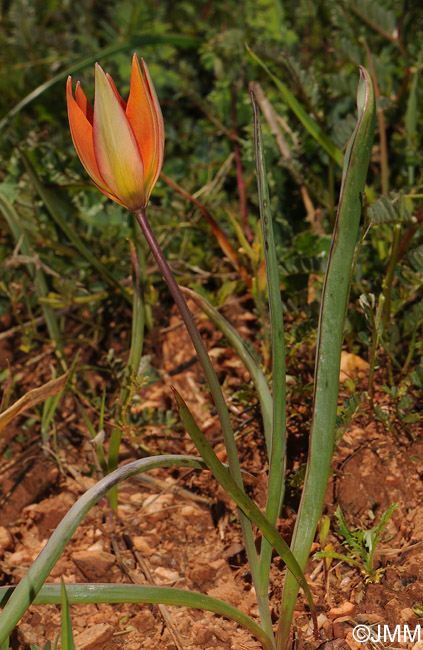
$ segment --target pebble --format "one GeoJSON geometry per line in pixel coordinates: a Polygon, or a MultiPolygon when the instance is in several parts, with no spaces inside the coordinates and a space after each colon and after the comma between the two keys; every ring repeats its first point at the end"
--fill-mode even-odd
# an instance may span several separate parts
{"type": "Polygon", "coordinates": [[[356,607],[352,602],[346,601],[339,606],[334,608],[333,608],[328,612],[328,616],[333,619],[344,616],[348,616],[352,618],[354,617],[356,611],[356,607]]]}
{"type": "Polygon", "coordinates": [[[23,564],[27,564],[32,563],[33,559],[26,550],[21,550],[13,553],[9,556],[8,561],[8,565],[15,566],[19,567],[23,564]]]}
{"type": "Polygon", "coordinates": [[[0,552],[4,550],[9,550],[13,545],[13,540],[11,535],[7,528],[0,526],[0,552]]]}
{"type": "Polygon", "coordinates": [[[345,639],[348,645],[351,650],[361,650],[363,646],[363,644],[359,642],[354,639],[352,631],[349,631],[345,639]]]}
{"type": "Polygon", "coordinates": [[[175,582],[179,580],[180,576],[178,572],[173,570],[168,569],[164,567],[157,567],[154,571],[155,576],[167,582],[175,582]]]}
{"type": "Polygon", "coordinates": [[[416,615],[412,608],[405,608],[401,610],[400,615],[401,619],[405,622],[407,622],[413,619],[416,619],[416,615]]]}
{"type": "Polygon", "coordinates": [[[95,582],[101,582],[105,580],[110,580],[112,567],[114,567],[116,559],[112,554],[100,551],[77,551],[72,554],[72,560],[77,567],[84,575],[89,580],[95,582]]]}
{"type": "Polygon", "coordinates": [[[145,536],[134,536],[132,540],[133,545],[136,550],[141,552],[145,556],[149,557],[155,553],[155,549],[152,548],[148,542],[148,538],[145,536]]]}
{"type": "Polygon", "coordinates": [[[102,623],[93,626],[85,630],[77,636],[75,638],[75,646],[76,650],[98,650],[98,646],[103,646],[112,638],[113,632],[113,627],[106,623],[102,623]]]}
{"type": "Polygon", "coordinates": [[[138,614],[133,618],[131,619],[130,623],[136,628],[139,633],[144,633],[154,628],[156,624],[156,620],[151,611],[147,609],[142,611],[143,612],[138,614]]]}
{"type": "Polygon", "coordinates": [[[187,505],[180,508],[179,513],[181,516],[186,517],[198,517],[201,513],[201,511],[193,506],[189,505],[187,505]]]}
{"type": "Polygon", "coordinates": [[[340,639],[344,639],[349,631],[351,630],[351,623],[350,625],[351,620],[349,616],[342,616],[335,619],[333,623],[333,637],[340,639]]]}

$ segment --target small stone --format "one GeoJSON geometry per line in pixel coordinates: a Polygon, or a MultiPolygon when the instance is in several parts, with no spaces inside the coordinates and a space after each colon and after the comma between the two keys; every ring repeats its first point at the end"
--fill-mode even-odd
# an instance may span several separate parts
{"type": "Polygon", "coordinates": [[[21,646],[25,648],[33,645],[40,645],[41,641],[40,637],[34,629],[32,625],[21,623],[17,629],[17,636],[21,646]]]}
{"type": "Polygon", "coordinates": [[[102,623],[93,626],[83,631],[82,633],[75,637],[75,646],[76,650],[100,650],[111,638],[113,634],[113,627],[106,623],[102,623]]]}
{"type": "Polygon", "coordinates": [[[146,610],[131,619],[130,624],[134,626],[139,633],[144,633],[154,628],[156,624],[156,620],[150,610],[146,610]]]}
{"type": "Polygon", "coordinates": [[[317,619],[319,629],[322,629],[327,639],[331,638],[335,635],[332,634],[332,623],[324,614],[320,614],[317,619]]]}
{"type": "Polygon", "coordinates": [[[360,374],[368,368],[369,363],[357,355],[343,351],[341,352],[340,375],[340,379],[339,377],[341,383],[345,382],[347,379],[352,378],[358,374],[360,374]]]}
{"type": "Polygon", "coordinates": [[[13,545],[13,540],[11,535],[7,528],[0,526],[0,553],[4,550],[9,550],[13,545]]]}
{"type": "Polygon", "coordinates": [[[157,494],[151,495],[145,499],[142,508],[142,514],[148,517],[149,521],[156,522],[169,516],[168,508],[173,504],[175,499],[173,493],[166,493],[168,494],[155,495],[157,494]]]}
{"type": "Polygon", "coordinates": [[[33,558],[29,555],[27,551],[25,550],[20,550],[13,553],[9,556],[8,560],[8,564],[11,566],[19,567],[23,564],[27,564],[31,563],[33,558]]]}
{"type": "Polygon", "coordinates": [[[88,547],[87,551],[89,552],[102,551],[100,552],[104,551],[104,545],[102,540],[99,540],[95,542],[95,543],[88,547]]]}
{"type": "Polygon", "coordinates": [[[110,577],[110,572],[115,564],[115,556],[109,553],[98,551],[80,551],[72,553],[72,560],[77,567],[89,581],[98,582],[107,581],[110,577]]]}
{"type": "Polygon", "coordinates": [[[216,571],[208,564],[198,562],[193,569],[187,570],[186,574],[196,585],[200,586],[207,582],[212,580],[215,576],[216,571]]]}
{"type": "Polygon", "coordinates": [[[144,536],[135,536],[132,540],[133,545],[136,550],[141,552],[145,556],[149,557],[155,553],[155,549],[150,546],[148,542],[148,538],[144,536]]]}
{"type": "Polygon", "coordinates": [[[160,494],[162,495],[153,494],[148,497],[144,500],[143,507],[144,511],[148,514],[154,514],[163,509],[164,508],[168,507],[174,503],[174,496],[171,492],[166,494],[160,494]]]}
{"type": "Polygon", "coordinates": [[[348,645],[351,650],[361,650],[363,645],[363,644],[359,642],[354,639],[352,631],[350,630],[347,635],[345,639],[348,645]]]}
{"type": "Polygon", "coordinates": [[[176,571],[171,570],[164,567],[159,567],[154,570],[154,572],[155,576],[166,582],[175,582],[179,580],[180,576],[178,572],[176,571]]]}
{"type": "Polygon", "coordinates": [[[400,615],[401,619],[405,622],[407,622],[413,619],[416,619],[416,615],[414,611],[410,608],[405,608],[401,610],[400,615]]]}
{"type": "Polygon", "coordinates": [[[198,517],[201,513],[198,508],[195,507],[191,505],[187,505],[183,507],[179,510],[179,514],[184,517],[198,517]]]}
{"type": "Polygon", "coordinates": [[[144,495],[140,492],[138,492],[131,495],[130,498],[131,503],[135,504],[136,505],[142,505],[144,499],[144,495]]]}
{"type": "Polygon", "coordinates": [[[390,485],[400,485],[403,483],[404,477],[399,474],[397,474],[392,472],[386,476],[384,481],[390,485]]]}
{"type": "Polygon", "coordinates": [[[344,616],[348,616],[352,618],[355,616],[356,608],[354,604],[348,601],[346,601],[339,606],[334,608],[333,608],[328,612],[328,616],[333,619],[344,616]]]}
{"type": "Polygon", "coordinates": [[[333,637],[340,639],[344,639],[348,633],[351,629],[350,620],[351,622],[350,616],[341,616],[343,617],[336,618],[333,623],[333,637]]]}
{"type": "Polygon", "coordinates": [[[211,562],[210,563],[210,567],[216,572],[227,564],[225,560],[226,559],[220,558],[216,560],[211,562]]]}
{"type": "Polygon", "coordinates": [[[213,632],[210,628],[194,622],[192,629],[193,637],[198,645],[203,646],[207,643],[211,641],[213,637],[213,632]]]}

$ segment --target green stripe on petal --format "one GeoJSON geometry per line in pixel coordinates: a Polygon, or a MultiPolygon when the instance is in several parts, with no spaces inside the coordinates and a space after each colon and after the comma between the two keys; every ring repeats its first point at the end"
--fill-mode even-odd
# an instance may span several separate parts
{"type": "Polygon", "coordinates": [[[101,175],[116,197],[131,211],[136,211],[145,207],[144,178],[143,165],[139,149],[133,132],[125,113],[101,67],[96,63],[95,78],[95,96],[93,130],[94,149],[97,162],[101,175]]]}

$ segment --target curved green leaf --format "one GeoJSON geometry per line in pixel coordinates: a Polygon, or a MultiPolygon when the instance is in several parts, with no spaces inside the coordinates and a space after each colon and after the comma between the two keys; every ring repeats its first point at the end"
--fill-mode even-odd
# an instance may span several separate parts
{"type": "MultiPolygon", "coordinates": [[[[274,650],[273,643],[258,624],[248,616],[230,604],[209,596],[187,590],[156,586],[125,584],[66,584],[66,593],[69,604],[108,603],[142,603],[171,605],[189,607],[210,611],[230,619],[243,626],[255,636],[262,644],[265,650],[274,650]]],[[[59,604],[61,600],[60,584],[45,584],[34,599],[34,604],[59,604]]],[[[5,605],[13,593],[15,587],[0,587],[0,608],[5,605]]]]}
{"type": "Polygon", "coordinates": [[[248,371],[255,386],[260,403],[267,446],[270,455],[271,446],[272,424],[272,398],[267,381],[256,360],[243,340],[229,322],[202,296],[196,292],[185,287],[181,287],[182,292],[189,296],[223,334],[231,346],[237,354],[248,371]]]}
{"type": "Polygon", "coordinates": [[[205,466],[201,459],[190,456],[184,456],[164,455],[137,460],[125,465],[102,479],[80,497],[64,517],[54,531],[46,545],[31,566],[14,591],[0,616],[0,645],[1,645],[33,601],[44,583],[69,540],[81,521],[93,506],[113,487],[122,481],[142,472],[161,467],[190,467],[204,470],[205,466]]]}
{"type": "MultiPolygon", "coordinates": [[[[333,450],[339,383],[339,373],[344,321],[348,298],[351,272],[362,207],[362,197],[373,143],[375,119],[375,97],[370,75],[364,68],[360,68],[360,77],[357,95],[358,120],[346,151],[340,197],[323,290],[319,323],[315,375],[314,407],[307,467],[302,497],[291,548],[301,568],[305,567],[322,509],[333,450]]],[[[280,620],[277,638],[277,650],[285,650],[298,588],[296,581],[288,574],[285,582],[282,603],[283,616],[280,620]]]]}
{"type": "Polygon", "coordinates": [[[211,446],[197,425],[186,404],[177,391],[173,388],[184,426],[190,435],[205,463],[228,495],[234,500],[238,507],[246,516],[253,523],[259,528],[268,541],[277,551],[287,566],[295,582],[303,588],[312,613],[316,633],[317,629],[316,612],[311,593],[302,570],[293,554],[275,527],[266,517],[256,505],[234,481],[225,467],[218,458],[211,446]]]}

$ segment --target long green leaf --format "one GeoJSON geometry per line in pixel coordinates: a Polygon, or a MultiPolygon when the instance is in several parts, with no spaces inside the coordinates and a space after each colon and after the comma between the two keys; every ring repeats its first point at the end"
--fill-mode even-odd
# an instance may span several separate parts
{"type": "MultiPolygon", "coordinates": [[[[266,517],[274,526],[281,510],[284,496],[284,484],[286,465],[286,374],[284,328],[279,274],[273,230],[273,226],[264,155],[262,145],[259,108],[253,91],[251,93],[254,121],[255,155],[259,204],[268,289],[272,347],[272,381],[273,397],[272,438],[266,511],[266,517]]],[[[272,548],[267,539],[263,538],[260,556],[260,584],[262,591],[268,591],[272,548]]]]}
{"type": "Polygon", "coordinates": [[[19,583],[0,616],[0,646],[10,633],[37,595],[69,540],[81,521],[93,506],[113,487],[122,481],[142,472],[161,467],[188,467],[200,469],[204,469],[205,465],[200,459],[190,456],[180,456],[166,455],[137,460],[122,467],[105,477],[98,482],[83,495],[79,499],[63,518],[51,536],[48,542],[19,583]]]}
{"type": "Polygon", "coordinates": [[[76,62],[39,86],[26,96],[14,107],[8,112],[0,122],[0,130],[6,125],[8,121],[34,100],[39,97],[53,86],[58,83],[64,82],[68,76],[76,73],[92,65],[97,61],[106,59],[119,53],[153,45],[169,44],[177,47],[186,48],[198,47],[201,43],[201,39],[197,38],[174,34],[157,34],[139,33],[131,36],[130,38],[120,41],[76,62]]]}
{"type": "Polygon", "coordinates": [[[260,404],[267,447],[270,459],[272,428],[272,398],[267,381],[256,360],[243,340],[229,322],[202,296],[193,290],[181,286],[182,292],[191,298],[213,323],[222,333],[237,354],[248,371],[255,386],[260,404]]]}
{"type": "Polygon", "coordinates": [[[247,46],[246,47],[248,52],[252,59],[261,66],[270,77],[280,91],[285,101],[292,110],[303,125],[310,134],[322,147],[337,164],[342,166],[343,162],[343,155],[333,142],[324,132],[316,122],[312,119],[309,116],[295,97],[283,82],[280,81],[270,70],[260,57],[256,54],[247,46]]]}
{"type": "MultiPolygon", "coordinates": [[[[344,321],[349,292],[350,278],[362,207],[362,197],[373,143],[375,119],[375,99],[370,74],[361,66],[357,96],[358,120],[345,155],[340,198],[329,257],[323,290],[319,323],[315,376],[314,407],[307,467],[302,497],[292,542],[291,548],[301,568],[305,567],[319,518],[321,514],[333,450],[339,383],[339,373],[344,321]]],[[[288,574],[285,582],[282,603],[283,615],[280,620],[277,638],[277,650],[285,650],[298,588],[295,580],[288,574]]]]}
{"type": "Polygon", "coordinates": [[[239,488],[217,456],[198,426],[181,396],[174,390],[183,423],[205,463],[228,495],[233,499],[239,508],[248,518],[252,522],[258,527],[269,542],[277,551],[287,566],[297,584],[303,588],[309,604],[317,630],[315,609],[311,593],[302,570],[286,543],[275,528],[257,506],[246,494],[243,490],[239,488]]]}
{"type": "MultiPolygon", "coordinates": [[[[186,590],[155,586],[126,584],[109,584],[95,583],[93,584],[66,584],[67,598],[70,604],[109,603],[142,603],[171,605],[189,607],[213,612],[230,619],[241,625],[251,632],[262,644],[265,650],[274,650],[272,641],[255,621],[232,605],[207,595],[186,590]]],[[[54,584],[45,584],[34,599],[34,604],[57,604],[61,603],[60,585],[54,584]]],[[[15,587],[0,587],[0,607],[4,607],[14,591],[15,587]]]]}
{"type": "Polygon", "coordinates": [[[60,599],[62,611],[61,624],[61,646],[62,650],[75,650],[72,628],[68,597],[67,596],[67,588],[62,577],[61,576],[60,594],[61,598],[60,599]]]}

